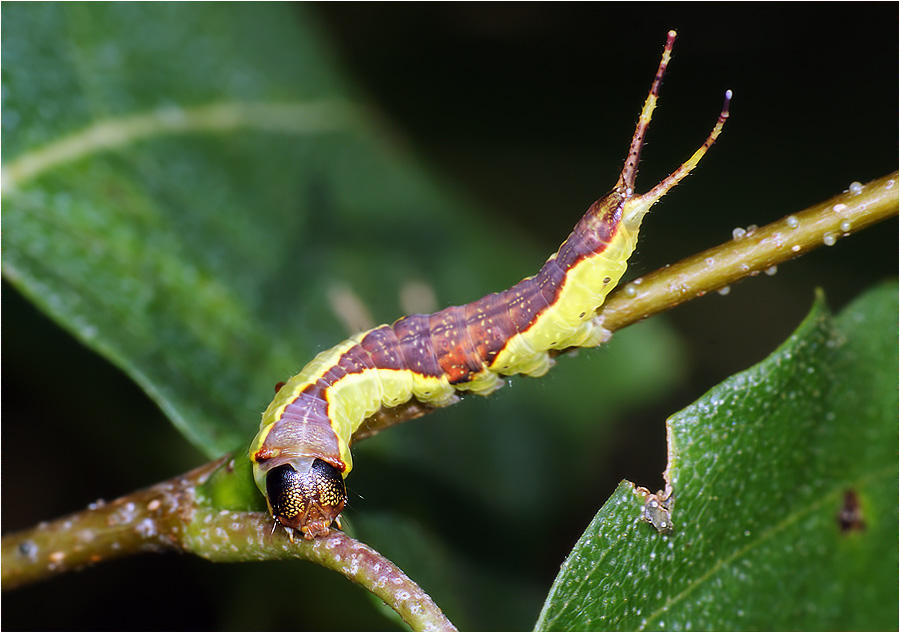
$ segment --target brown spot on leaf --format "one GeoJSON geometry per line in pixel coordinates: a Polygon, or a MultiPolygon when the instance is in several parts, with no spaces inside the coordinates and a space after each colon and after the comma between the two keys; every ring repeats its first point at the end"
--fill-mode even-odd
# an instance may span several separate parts
{"type": "Polygon", "coordinates": [[[866,528],[857,494],[853,489],[849,489],[845,492],[843,505],[836,516],[841,531],[845,533],[853,531],[861,531],[866,528]]]}

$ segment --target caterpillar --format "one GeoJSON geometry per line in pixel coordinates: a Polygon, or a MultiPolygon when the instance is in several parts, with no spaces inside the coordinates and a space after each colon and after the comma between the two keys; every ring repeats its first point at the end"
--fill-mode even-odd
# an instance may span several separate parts
{"type": "Polygon", "coordinates": [[[328,533],[333,523],[340,527],[340,515],[346,501],[345,479],[352,469],[350,438],[363,422],[382,408],[397,407],[413,399],[436,408],[454,403],[462,392],[486,395],[503,386],[503,376],[518,374],[537,377],[547,372],[553,363],[551,353],[570,348],[598,346],[611,336],[594,313],[622,277],[635,246],[642,220],[651,207],[693,170],[719,135],[728,116],[731,91],[726,91],[724,107],[706,140],[685,163],[647,193],[637,196],[634,187],[644,136],[652,116],[677,33],[670,31],[649,94],[645,100],[622,171],[612,191],[592,204],[565,241],[536,274],[502,292],[491,294],[464,306],[452,306],[432,314],[413,314],[358,334],[315,357],[302,371],[282,385],[263,415],[259,431],[249,449],[255,483],[265,497],[276,526],[284,526],[292,542],[296,530],[308,540],[328,533]]]}

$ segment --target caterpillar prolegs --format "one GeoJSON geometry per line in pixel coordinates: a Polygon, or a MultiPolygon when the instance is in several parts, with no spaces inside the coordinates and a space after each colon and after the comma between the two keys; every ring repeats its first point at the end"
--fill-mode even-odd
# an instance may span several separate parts
{"type": "Polygon", "coordinates": [[[502,292],[491,294],[464,306],[453,306],[432,314],[414,314],[358,334],[319,355],[282,386],[263,415],[260,430],[250,447],[255,483],[266,497],[272,517],[293,535],[296,529],[309,539],[328,533],[332,523],[338,521],[346,499],[344,480],[352,468],[350,437],[366,419],[382,408],[399,406],[413,399],[438,408],[453,403],[460,391],[486,395],[503,385],[502,375],[542,376],[551,367],[550,351],[599,345],[609,337],[594,313],[622,277],[635,246],[641,222],[648,210],[694,168],[719,135],[728,116],[730,90],[714,128],[700,148],[674,172],[646,194],[636,196],[634,186],[644,135],[652,116],[676,34],[670,30],[652,86],[641,112],[622,171],[612,191],[591,206],[565,241],[536,274],[502,292]]]}

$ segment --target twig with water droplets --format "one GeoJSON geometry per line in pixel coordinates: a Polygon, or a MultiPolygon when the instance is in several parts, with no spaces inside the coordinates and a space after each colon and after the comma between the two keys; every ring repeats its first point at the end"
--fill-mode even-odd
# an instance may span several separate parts
{"type": "Polygon", "coordinates": [[[273,532],[271,518],[264,512],[232,511],[220,509],[201,489],[212,476],[236,477],[230,457],[224,457],[183,475],[108,503],[98,502],[84,510],[22,532],[4,536],[2,540],[2,588],[6,590],[103,561],[142,552],[172,550],[194,554],[212,561],[231,562],[296,558],[309,560],[340,573],[369,590],[390,606],[415,630],[455,630],[452,624],[428,595],[394,564],[370,547],[336,530],[325,537],[291,543],[284,530],[273,532]]]}
{"type": "Polygon", "coordinates": [[[608,330],[615,331],[712,291],[727,289],[735,281],[761,273],[773,274],[776,266],[821,246],[831,246],[839,239],[897,214],[900,183],[898,171],[866,184],[852,183],[845,193],[760,228],[735,229],[732,240],[647,275],[614,291],[597,313],[608,330]]]}

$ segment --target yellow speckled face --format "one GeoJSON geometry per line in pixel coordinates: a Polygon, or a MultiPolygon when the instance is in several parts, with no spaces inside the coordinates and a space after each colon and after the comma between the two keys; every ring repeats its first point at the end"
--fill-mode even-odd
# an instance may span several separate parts
{"type": "Polygon", "coordinates": [[[300,530],[306,538],[310,539],[327,532],[332,522],[337,520],[345,504],[346,494],[343,478],[337,469],[323,461],[316,459],[304,473],[287,464],[272,468],[266,475],[266,490],[271,512],[276,520],[288,530],[300,530]]]}

